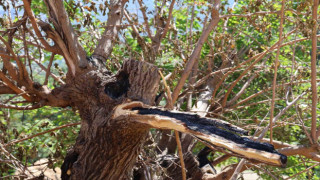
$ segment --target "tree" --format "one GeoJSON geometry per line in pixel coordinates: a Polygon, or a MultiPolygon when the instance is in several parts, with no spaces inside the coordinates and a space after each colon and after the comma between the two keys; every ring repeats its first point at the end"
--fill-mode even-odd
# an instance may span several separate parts
{"type": "MultiPolygon", "coordinates": [[[[33,110],[47,106],[72,109],[81,119],[81,127],[75,143],[65,156],[62,166],[62,179],[108,179],[161,177],[178,179],[184,177],[211,179],[235,178],[239,172],[251,166],[260,168],[261,163],[278,166],[286,166],[287,156],[299,154],[319,163],[318,144],[319,130],[316,123],[317,77],[315,63],[315,48],[313,48],[312,73],[312,99],[306,99],[307,103],[313,102],[312,111],[302,112],[303,103],[297,104],[300,100],[310,93],[308,87],[298,85],[308,81],[308,70],[301,65],[306,62],[294,59],[310,56],[300,50],[308,46],[304,41],[311,39],[316,43],[316,14],[311,21],[308,14],[317,12],[317,3],[313,11],[309,8],[310,2],[281,1],[283,4],[258,1],[240,1],[237,5],[226,7],[227,3],[217,0],[208,2],[178,1],[156,1],[153,12],[140,0],[135,3],[139,6],[141,18],[129,11],[127,0],[120,0],[101,3],[85,1],[32,1],[24,0],[22,6],[15,1],[0,3],[8,15],[2,21],[0,52],[2,72],[0,72],[1,86],[0,90],[6,100],[0,104],[1,108],[20,110],[33,110]],[[244,158],[238,165],[232,165],[217,174],[207,172],[202,168],[208,164],[217,164],[233,156],[244,158]],[[287,125],[277,124],[278,119],[285,118],[296,118],[301,125],[294,130],[289,130],[303,136],[297,139],[279,134],[287,125]],[[258,141],[238,135],[246,135],[249,123],[258,129],[253,135],[259,134],[258,141]],[[152,167],[166,168],[165,172],[145,166],[147,157],[156,159],[158,153],[160,161],[152,167]],[[209,149],[201,145],[197,155],[190,153],[196,142],[195,138],[205,144],[209,149]],[[210,152],[220,152],[224,154],[211,162],[207,159],[210,152]],[[249,116],[251,122],[242,123],[231,121],[237,116],[241,118],[249,116]],[[109,17],[104,25],[100,20],[95,20],[95,16],[100,13],[109,17]],[[270,108],[271,115],[269,124],[263,124],[263,120],[270,108]],[[299,146],[281,143],[287,139],[298,142],[299,146]],[[36,66],[41,67],[43,78],[34,71],[36,66]],[[304,117],[311,114],[313,118],[312,122],[304,122],[304,117]],[[294,72],[296,67],[304,73],[299,78],[294,72]],[[173,157],[178,148],[181,166],[177,166],[179,159],[173,157]],[[265,99],[261,94],[269,94],[272,88],[272,98],[265,99]],[[52,66],[55,60],[55,69],[61,76],[55,75],[52,66]],[[156,148],[143,147],[156,142],[156,148]],[[239,126],[235,126],[219,119],[226,119],[239,126]],[[197,112],[198,115],[182,112],[182,110],[197,112]],[[263,139],[270,128],[269,140],[263,139]],[[158,92],[161,78],[163,92],[158,92]],[[160,102],[166,109],[155,107],[160,102]],[[150,128],[164,129],[161,131],[150,131],[150,128]],[[308,139],[309,143],[302,144],[303,138],[308,139]],[[276,57],[272,57],[272,51],[277,51],[276,57]],[[180,139],[177,130],[184,133],[180,139]],[[286,56],[293,57],[290,63],[286,56]],[[185,7],[179,10],[173,6],[185,7]],[[291,64],[290,68],[280,66],[291,64]],[[282,93],[286,93],[285,98],[281,98],[282,93]],[[173,107],[181,112],[172,111],[173,107]],[[293,5],[293,9],[288,9],[289,5],[293,5]],[[175,138],[171,138],[174,129],[175,138]],[[272,101],[270,106],[265,101],[272,101]],[[11,97],[5,94],[16,94],[11,97]],[[293,49],[287,47],[294,44],[293,49]]],[[[13,159],[12,164],[21,169],[25,169],[24,164],[6,149],[22,139],[10,142],[1,141],[1,152],[6,159],[13,159]]],[[[319,175],[307,171],[317,165],[308,162],[300,174],[307,173],[308,177],[319,175]]]]}

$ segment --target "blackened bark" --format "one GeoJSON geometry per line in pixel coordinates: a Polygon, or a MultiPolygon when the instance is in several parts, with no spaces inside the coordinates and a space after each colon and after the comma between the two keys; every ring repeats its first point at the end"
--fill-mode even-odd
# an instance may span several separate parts
{"type": "Polygon", "coordinates": [[[91,71],[77,78],[74,84],[74,91],[75,100],[74,105],[79,111],[82,121],[81,129],[75,145],[68,153],[62,168],[62,179],[121,179],[131,176],[131,171],[134,164],[144,142],[149,129],[148,126],[131,121],[127,118],[123,117],[113,118],[114,107],[124,102],[131,100],[138,100],[153,106],[160,78],[157,68],[150,64],[137,61],[131,60],[124,62],[123,68],[114,76],[105,75],[98,71],[91,71]]]}

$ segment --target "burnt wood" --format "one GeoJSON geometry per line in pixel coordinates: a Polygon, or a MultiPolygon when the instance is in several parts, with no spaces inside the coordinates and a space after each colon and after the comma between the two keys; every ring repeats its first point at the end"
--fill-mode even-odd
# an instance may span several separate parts
{"type": "MultiPolygon", "coordinates": [[[[219,121],[214,119],[204,118],[199,116],[195,114],[184,113],[180,112],[173,112],[156,108],[133,107],[132,110],[136,110],[137,114],[144,115],[158,115],[163,117],[167,117],[175,119],[180,122],[178,123],[183,123],[187,129],[204,134],[217,137],[237,144],[243,148],[249,148],[266,152],[273,154],[277,154],[280,156],[281,166],[285,166],[287,160],[287,156],[277,152],[274,148],[274,146],[268,143],[254,141],[246,137],[241,137],[236,133],[247,135],[247,131],[241,129],[234,126],[230,124],[219,121]]],[[[230,151],[234,151],[233,149],[229,149],[230,151]]]]}
{"type": "MultiPolygon", "coordinates": [[[[81,118],[81,128],[78,137],[74,146],[68,153],[62,166],[62,179],[71,179],[75,180],[88,179],[129,179],[133,176],[132,171],[135,163],[145,141],[147,135],[150,128],[167,129],[171,129],[190,134],[207,143],[208,147],[220,147],[228,150],[239,156],[278,166],[284,166],[286,162],[286,157],[276,151],[272,145],[253,141],[239,135],[247,135],[247,131],[222,120],[206,118],[193,114],[182,112],[174,112],[154,107],[160,79],[157,67],[151,64],[145,62],[132,60],[126,60],[117,74],[113,75],[102,70],[91,69],[71,80],[67,84],[68,90],[63,92],[69,95],[66,98],[74,108],[78,110],[81,118]]],[[[171,169],[175,172],[179,172],[174,168],[171,169]]]]}

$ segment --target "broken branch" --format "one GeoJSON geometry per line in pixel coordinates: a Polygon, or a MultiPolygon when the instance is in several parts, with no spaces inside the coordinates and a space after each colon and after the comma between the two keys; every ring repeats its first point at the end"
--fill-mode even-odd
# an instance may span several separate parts
{"type": "Polygon", "coordinates": [[[219,147],[230,151],[239,156],[277,166],[285,166],[287,157],[277,152],[271,144],[256,142],[248,138],[242,137],[236,134],[247,134],[247,132],[242,129],[221,120],[205,118],[203,118],[195,114],[193,114],[164,110],[147,106],[140,102],[132,102],[117,106],[114,111],[113,118],[116,118],[120,116],[125,116],[134,121],[148,125],[152,128],[165,129],[171,129],[190,134],[196,137],[214,147],[219,147]]]}

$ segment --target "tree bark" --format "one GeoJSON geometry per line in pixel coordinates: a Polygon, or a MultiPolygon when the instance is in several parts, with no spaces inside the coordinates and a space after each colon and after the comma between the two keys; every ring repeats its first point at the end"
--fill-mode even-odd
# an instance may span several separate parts
{"type": "Polygon", "coordinates": [[[127,118],[123,117],[113,118],[114,107],[129,100],[138,100],[148,104],[153,105],[160,78],[157,68],[151,64],[131,60],[133,61],[125,61],[122,69],[114,76],[105,75],[97,71],[91,71],[77,78],[72,89],[77,89],[78,94],[74,95],[77,102],[74,102],[75,106],[79,111],[82,121],[82,125],[76,142],[74,146],[68,153],[62,166],[62,179],[122,179],[130,176],[134,164],[144,142],[149,129],[147,125],[136,123],[127,118]]]}

